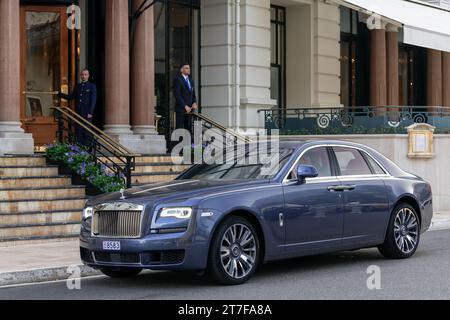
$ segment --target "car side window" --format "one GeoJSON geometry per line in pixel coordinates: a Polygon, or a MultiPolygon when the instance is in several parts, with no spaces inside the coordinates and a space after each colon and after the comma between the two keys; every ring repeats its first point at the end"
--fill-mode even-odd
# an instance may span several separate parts
{"type": "Polygon", "coordinates": [[[297,179],[297,171],[298,165],[307,165],[314,166],[318,171],[320,177],[327,177],[331,176],[331,168],[330,161],[326,147],[318,147],[309,150],[302,156],[300,160],[295,166],[288,178],[290,180],[297,179]]]}
{"type": "Polygon", "coordinates": [[[371,175],[372,173],[366,161],[362,155],[359,150],[351,148],[341,147],[333,147],[333,149],[337,159],[341,174],[341,176],[364,175],[371,175]]]}
{"type": "Polygon", "coordinates": [[[372,168],[374,172],[374,174],[381,175],[386,174],[386,173],[382,168],[373,158],[368,155],[365,156],[365,157],[369,163],[372,168]]]}

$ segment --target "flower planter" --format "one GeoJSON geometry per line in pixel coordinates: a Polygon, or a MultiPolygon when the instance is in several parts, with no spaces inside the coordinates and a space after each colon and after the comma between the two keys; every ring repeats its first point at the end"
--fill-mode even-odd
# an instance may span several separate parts
{"type": "Polygon", "coordinates": [[[56,144],[48,147],[46,153],[48,164],[58,166],[58,171],[59,175],[66,175],[71,177],[73,184],[86,186],[86,195],[97,195],[117,191],[125,187],[124,179],[116,176],[106,171],[106,168],[95,162],[94,157],[87,151],[76,145],[62,144],[56,144]]]}
{"type": "Polygon", "coordinates": [[[100,190],[100,189],[93,185],[77,173],[72,170],[71,168],[64,164],[48,159],[46,161],[48,165],[54,165],[58,166],[58,174],[61,175],[70,176],[72,185],[81,185],[85,186],[86,194],[88,196],[95,196],[100,195],[105,193],[100,190]]]}

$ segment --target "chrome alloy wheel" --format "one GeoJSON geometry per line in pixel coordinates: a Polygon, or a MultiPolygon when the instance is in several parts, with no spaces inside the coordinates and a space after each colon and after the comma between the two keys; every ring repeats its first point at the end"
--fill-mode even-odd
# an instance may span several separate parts
{"type": "Polygon", "coordinates": [[[222,266],[229,276],[236,279],[241,279],[248,275],[252,271],[255,266],[257,250],[257,246],[255,237],[252,231],[246,226],[242,224],[234,224],[225,231],[220,243],[220,253],[222,266]]]}
{"type": "Polygon", "coordinates": [[[419,232],[419,226],[417,218],[413,211],[407,208],[402,208],[397,214],[394,223],[394,238],[397,246],[400,251],[405,254],[408,254],[415,250],[418,242],[419,232]]]}

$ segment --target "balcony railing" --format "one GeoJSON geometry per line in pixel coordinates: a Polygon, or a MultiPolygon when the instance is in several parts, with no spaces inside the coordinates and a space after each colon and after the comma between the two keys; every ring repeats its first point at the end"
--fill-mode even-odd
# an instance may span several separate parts
{"type": "Polygon", "coordinates": [[[288,109],[281,111],[277,109],[265,109],[257,111],[264,114],[265,128],[269,131],[276,129],[280,130],[280,135],[317,135],[350,134],[407,134],[406,128],[415,123],[427,123],[436,127],[436,133],[446,134],[450,134],[450,108],[445,107],[405,106],[397,106],[393,107],[359,107],[345,108],[341,107],[321,108],[300,108],[288,109]]]}

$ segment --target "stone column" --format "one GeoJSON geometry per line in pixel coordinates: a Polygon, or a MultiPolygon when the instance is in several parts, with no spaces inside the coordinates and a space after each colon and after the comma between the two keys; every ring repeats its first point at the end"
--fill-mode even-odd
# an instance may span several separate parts
{"type": "Polygon", "coordinates": [[[21,127],[20,116],[20,102],[21,98],[20,85],[20,0],[9,0],[7,1],[0,1],[0,155],[9,154],[32,154],[34,151],[34,142],[31,134],[25,134],[21,127]]]}
{"type": "MultiPolygon", "coordinates": [[[[131,121],[133,133],[141,139],[141,145],[140,152],[147,154],[162,154],[166,152],[166,144],[165,137],[157,134],[155,126],[155,68],[154,37],[154,12],[153,6],[148,9],[136,20],[134,35],[132,40],[131,55],[131,121]]],[[[137,11],[143,0],[133,0],[133,12],[137,11]]]]}
{"type": "Polygon", "coordinates": [[[442,87],[443,93],[443,106],[448,107],[450,107],[450,52],[442,52],[442,63],[443,79],[442,83],[443,89],[442,87]]]}
{"type": "Polygon", "coordinates": [[[427,105],[430,106],[429,111],[433,111],[435,106],[442,106],[443,91],[442,90],[442,56],[441,51],[436,50],[432,49],[428,49],[427,54],[427,105]]]}
{"type": "MultiPolygon", "coordinates": [[[[386,48],[387,70],[387,106],[399,106],[399,58],[398,35],[398,28],[391,25],[386,25],[386,48]]],[[[399,108],[388,108],[388,114],[390,121],[399,121],[399,108]]]]}
{"type": "Polygon", "coordinates": [[[121,0],[108,0],[106,3],[106,10],[105,25],[106,25],[105,36],[105,132],[113,137],[126,146],[127,139],[132,138],[132,133],[130,123],[130,113],[129,58],[129,33],[128,2],[121,0]]]}
{"type": "Polygon", "coordinates": [[[399,104],[399,57],[398,36],[397,27],[390,27],[388,24],[386,35],[386,42],[387,64],[387,105],[392,106],[398,106],[399,104]]]}
{"type": "MultiPolygon", "coordinates": [[[[386,31],[383,29],[370,30],[371,53],[370,74],[370,106],[387,106],[387,73],[386,50],[386,31]]],[[[382,109],[378,109],[378,114],[383,116],[384,110],[382,109]]]]}

